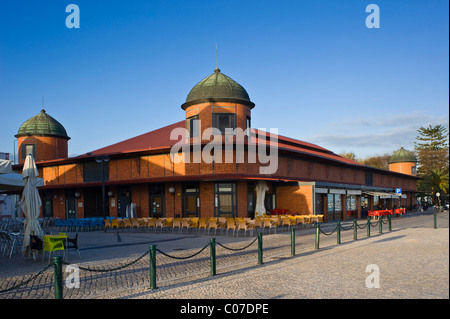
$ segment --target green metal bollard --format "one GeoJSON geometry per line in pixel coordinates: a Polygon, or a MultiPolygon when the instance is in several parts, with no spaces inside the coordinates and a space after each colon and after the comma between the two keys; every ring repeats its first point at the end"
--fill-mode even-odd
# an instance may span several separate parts
{"type": "Polygon", "coordinates": [[[370,237],[370,229],[371,225],[370,221],[370,217],[368,217],[367,220],[367,228],[366,226],[367,230],[367,237],[370,237]]]}
{"type": "Polygon", "coordinates": [[[391,216],[392,215],[388,215],[388,229],[390,233],[392,231],[391,216]]]}
{"type": "Polygon", "coordinates": [[[154,290],[157,289],[156,282],[156,245],[152,244],[149,246],[150,264],[150,268],[149,272],[150,280],[150,289],[154,290]]]}
{"type": "Polygon", "coordinates": [[[434,224],[434,229],[437,229],[437,214],[435,213],[433,214],[434,224]]]}
{"type": "Polygon", "coordinates": [[[258,234],[258,264],[263,264],[263,241],[262,234],[260,231],[258,234]]]}
{"type": "Polygon", "coordinates": [[[383,221],[382,223],[382,219],[381,216],[378,220],[379,224],[379,234],[382,234],[382,227],[383,221]]]}
{"type": "Polygon", "coordinates": [[[357,220],[355,220],[357,219],[353,220],[353,239],[356,240],[357,240],[357,220]]]}
{"type": "Polygon", "coordinates": [[[341,229],[340,222],[337,222],[337,244],[341,244],[341,236],[340,231],[341,229]]]}
{"type": "Polygon", "coordinates": [[[315,249],[319,249],[320,232],[320,226],[317,222],[316,226],[315,243],[315,249]]]}
{"type": "Polygon", "coordinates": [[[295,227],[292,227],[291,230],[291,256],[295,256],[295,227]]]}
{"type": "Polygon", "coordinates": [[[215,238],[210,238],[210,274],[211,276],[215,276],[216,274],[216,243],[215,238]]]}
{"type": "Polygon", "coordinates": [[[54,272],[54,289],[55,299],[63,299],[63,294],[62,273],[62,257],[60,256],[55,256],[54,258],[53,256],[54,272]]]}

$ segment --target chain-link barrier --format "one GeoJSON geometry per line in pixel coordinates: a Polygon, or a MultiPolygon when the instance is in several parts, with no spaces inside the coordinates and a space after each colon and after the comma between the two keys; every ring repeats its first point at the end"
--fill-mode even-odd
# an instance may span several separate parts
{"type": "Polygon", "coordinates": [[[222,244],[219,242],[217,242],[218,245],[225,249],[232,251],[240,251],[244,250],[248,248],[255,243],[258,239],[259,238],[255,238],[251,243],[246,246],[242,248],[235,248],[227,247],[222,244]]]}
{"type": "Polygon", "coordinates": [[[192,258],[196,256],[205,250],[209,245],[210,244],[207,244],[201,249],[197,252],[189,256],[183,257],[173,256],[168,254],[164,252],[159,249],[157,249],[155,250],[167,257],[174,259],[180,260],[184,260],[192,258]]]}
{"type": "MultiPolygon", "coordinates": [[[[120,266],[114,268],[104,269],[95,269],[88,267],[77,266],[81,270],[92,272],[98,272],[100,273],[111,272],[124,269],[131,266],[139,261],[144,257],[149,254],[149,250],[142,255],[136,259],[130,262],[120,266]]],[[[63,261],[63,264],[68,265],[70,265],[71,264],[63,261]]]]}
{"type": "Polygon", "coordinates": [[[33,275],[29,278],[13,286],[6,289],[0,290],[0,294],[8,292],[10,292],[23,286],[29,283],[30,282],[35,280],[47,270],[54,265],[50,263],[37,273],[33,275]]]}
{"type": "MultiPolygon", "coordinates": [[[[187,256],[176,256],[165,252],[159,249],[156,249],[156,245],[150,245],[150,249],[137,258],[115,267],[107,268],[94,267],[92,266],[87,267],[77,266],[80,270],[93,273],[108,273],[123,270],[136,264],[149,254],[149,258],[143,265],[128,271],[119,273],[113,278],[119,278],[125,274],[129,276],[124,279],[120,279],[118,283],[114,283],[117,287],[111,289],[120,289],[121,285],[124,281],[129,285],[130,276],[134,277],[138,274],[141,284],[147,282],[150,276],[150,284],[152,289],[156,289],[156,251],[164,256],[172,259],[183,260],[194,258],[204,251],[209,245],[210,249],[211,275],[215,275],[216,260],[215,251],[215,238],[211,238],[209,243],[197,251],[187,256]],[[150,275],[148,270],[150,267],[150,275]]],[[[390,216],[385,220],[381,218],[372,223],[368,217],[367,222],[360,224],[355,220],[352,225],[341,225],[339,221],[329,233],[323,229],[320,223],[316,223],[316,249],[319,249],[319,234],[330,236],[336,232],[340,237],[340,230],[346,231],[352,229],[356,233],[357,229],[367,229],[367,234],[370,238],[370,228],[378,226],[381,234],[383,224],[389,224],[389,231],[391,231],[391,219],[390,216]]],[[[44,279],[39,279],[38,288],[34,289],[30,288],[35,292],[44,287],[49,288],[45,293],[51,292],[52,278],[58,276],[60,280],[53,280],[54,284],[62,281],[62,273],[56,274],[56,263],[51,263],[35,274],[10,287],[0,290],[0,294],[10,293],[30,283],[35,281],[47,271],[51,267],[55,264],[54,276],[46,275],[44,279]]],[[[85,290],[89,295],[93,294],[88,290],[93,286],[100,286],[101,292],[110,285],[110,275],[83,276],[84,282],[92,282],[85,290]],[[94,280],[103,282],[97,284],[94,280]]],[[[258,236],[248,244],[242,247],[233,248],[217,241],[217,245],[227,250],[235,252],[242,251],[249,248],[258,240],[258,264],[262,264],[262,233],[258,233],[258,236]]],[[[165,265],[165,270],[171,267],[185,267],[186,263],[165,265]]],[[[291,231],[291,245],[296,243],[292,239],[296,231],[291,231]]],[[[332,225],[324,224],[323,228],[332,227],[332,225]]],[[[72,297],[74,296],[73,290],[68,294],[72,297]]],[[[70,265],[69,263],[61,261],[61,264],[70,265]]],[[[196,263],[205,261],[197,259],[196,263]]],[[[80,295],[83,297],[82,292],[74,295],[80,295]]],[[[354,241],[358,237],[354,235],[354,241]]],[[[338,238],[338,244],[340,244],[340,238],[338,238]]],[[[39,290],[40,298],[42,292],[39,290]]],[[[433,218],[436,219],[436,213],[433,218]]],[[[295,255],[295,252],[290,255],[295,255]]],[[[55,291],[57,290],[55,285],[55,291]]]]}

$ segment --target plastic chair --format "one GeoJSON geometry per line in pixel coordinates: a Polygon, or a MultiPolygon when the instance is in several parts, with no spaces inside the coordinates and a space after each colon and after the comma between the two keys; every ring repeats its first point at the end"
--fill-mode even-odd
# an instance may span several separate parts
{"type": "Polygon", "coordinates": [[[181,230],[181,226],[182,220],[181,218],[175,218],[174,220],[173,218],[172,227],[172,231],[176,228],[178,228],[178,230],[181,230]]]}
{"type": "Polygon", "coordinates": [[[226,235],[228,235],[228,232],[231,228],[233,231],[233,236],[234,236],[236,229],[236,224],[234,219],[232,218],[227,218],[226,220],[226,224],[227,230],[226,235]]]}
{"type": "Polygon", "coordinates": [[[198,233],[199,233],[201,228],[205,229],[204,230],[205,233],[208,226],[208,223],[206,218],[200,218],[198,222],[198,233]]]}
{"type": "Polygon", "coordinates": [[[49,237],[44,236],[43,239],[44,244],[44,248],[42,256],[42,260],[44,259],[45,253],[47,250],[49,253],[49,261],[50,263],[50,258],[52,253],[55,251],[60,250],[64,251],[65,247],[64,246],[64,242],[60,240],[56,241],[52,241],[49,237]]]}

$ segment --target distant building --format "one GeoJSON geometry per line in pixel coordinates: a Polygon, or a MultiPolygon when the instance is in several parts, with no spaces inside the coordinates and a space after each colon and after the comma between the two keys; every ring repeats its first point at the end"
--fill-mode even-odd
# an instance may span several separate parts
{"type": "MultiPolygon", "coordinates": [[[[251,113],[255,106],[242,86],[217,69],[213,73],[194,86],[181,106],[185,113],[185,118],[171,125],[74,157],[67,158],[69,136],[63,126],[44,111],[24,123],[16,136],[19,140],[19,164],[13,167],[20,170],[26,154],[30,153],[35,156],[40,175],[45,181],[45,186],[40,188],[43,201],[43,215],[64,218],[76,218],[107,215],[123,217],[133,202],[136,206],[137,217],[210,217],[215,216],[254,217],[258,187],[264,187],[264,207],[268,210],[275,208],[284,209],[301,214],[324,214],[326,222],[365,217],[368,209],[384,207],[391,208],[395,205],[409,207],[416,203],[417,179],[410,166],[408,170],[393,158],[389,171],[366,166],[338,155],[317,145],[251,128],[251,113]],[[276,153],[277,165],[273,172],[263,174],[260,168],[267,168],[270,163],[264,163],[261,156],[276,153]],[[226,129],[249,129],[240,141],[226,129]],[[188,130],[189,137],[171,140],[170,134],[176,131],[188,130]],[[179,146],[179,154],[184,155],[189,162],[177,162],[171,148],[179,146]],[[228,153],[210,147],[215,144],[228,145],[228,153]],[[206,149],[214,160],[210,161],[201,156],[206,149]],[[258,154],[256,146],[266,146],[265,154],[258,154]],[[395,195],[395,188],[402,188],[402,196],[395,195]],[[212,128],[217,129],[211,134],[205,134],[212,128]]],[[[298,128],[300,132],[302,122],[315,119],[298,118],[298,128]]],[[[281,106],[274,106],[273,112],[282,112],[281,106]]],[[[142,116],[152,116],[150,111],[142,116]]],[[[273,128],[283,124],[273,123],[273,128]]]]}

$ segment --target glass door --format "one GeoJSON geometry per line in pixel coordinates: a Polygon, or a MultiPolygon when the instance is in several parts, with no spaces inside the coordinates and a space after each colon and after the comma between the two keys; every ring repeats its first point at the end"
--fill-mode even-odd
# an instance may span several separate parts
{"type": "Polygon", "coordinates": [[[73,192],[68,192],[70,193],[66,193],[66,218],[69,219],[73,219],[77,218],[77,201],[75,196],[73,192]]]}
{"type": "Polygon", "coordinates": [[[199,217],[200,213],[200,206],[199,187],[198,183],[187,183],[183,185],[183,204],[182,217],[199,217]]]}

